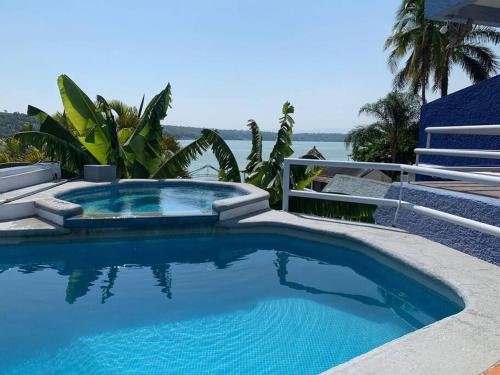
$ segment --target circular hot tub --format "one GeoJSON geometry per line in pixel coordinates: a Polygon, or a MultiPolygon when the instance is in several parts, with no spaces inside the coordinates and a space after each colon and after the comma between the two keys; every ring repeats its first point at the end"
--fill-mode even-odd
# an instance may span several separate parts
{"type": "Polygon", "coordinates": [[[70,228],[110,227],[158,226],[167,223],[173,224],[196,223],[204,224],[233,218],[269,208],[267,192],[248,184],[214,182],[191,180],[121,180],[110,183],[92,183],[81,181],[66,184],[54,194],[52,199],[37,202],[37,207],[61,218],[60,224],[70,228]]]}

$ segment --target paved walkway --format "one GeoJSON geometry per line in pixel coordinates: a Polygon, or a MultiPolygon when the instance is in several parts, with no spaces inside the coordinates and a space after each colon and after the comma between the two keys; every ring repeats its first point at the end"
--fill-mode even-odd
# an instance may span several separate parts
{"type": "Polygon", "coordinates": [[[68,230],[46,221],[37,217],[29,217],[15,220],[3,221],[0,222],[0,238],[10,236],[19,236],[42,235],[61,234],[68,233],[68,230]]]}

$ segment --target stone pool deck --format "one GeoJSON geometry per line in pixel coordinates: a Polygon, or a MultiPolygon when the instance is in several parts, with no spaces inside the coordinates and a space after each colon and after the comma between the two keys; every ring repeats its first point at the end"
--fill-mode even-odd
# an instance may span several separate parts
{"type": "Polygon", "coordinates": [[[0,236],[6,237],[7,236],[20,236],[24,237],[28,236],[51,235],[57,235],[66,234],[70,232],[68,229],[59,226],[37,217],[28,217],[15,220],[0,222],[0,236]]]}
{"type": "Polygon", "coordinates": [[[220,224],[227,229],[289,234],[311,239],[336,242],[339,238],[354,239],[364,246],[364,253],[374,258],[453,299],[459,296],[465,306],[463,311],[383,345],[346,363],[324,372],[329,375],[369,374],[374,375],[401,374],[423,375],[436,374],[448,374],[461,375],[482,374],[500,361],[500,267],[494,265],[419,236],[401,230],[367,224],[353,223],[274,211],[269,211],[254,216],[220,224]]]}

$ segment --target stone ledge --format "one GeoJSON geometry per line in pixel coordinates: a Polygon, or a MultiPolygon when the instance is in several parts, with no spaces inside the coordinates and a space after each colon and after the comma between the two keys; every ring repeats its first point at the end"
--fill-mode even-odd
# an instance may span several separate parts
{"type": "Polygon", "coordinates": [[[82,214],[83,210],[81,206],[76,204],[55,198],[48,198],[36,201],[35,202],[35,209],[41,210],[66,218],[82,214]]]}

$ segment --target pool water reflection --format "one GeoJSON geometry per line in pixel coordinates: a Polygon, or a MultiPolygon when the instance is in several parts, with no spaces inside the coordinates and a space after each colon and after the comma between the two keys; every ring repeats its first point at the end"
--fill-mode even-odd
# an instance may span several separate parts
{"type": "Polygon", "coordinates": [[[459,311],[460,307],[421,285],[359,253],[339,247],[281,236],[261,235],[215,235],[203,236],[97,241],[6,246],[0,248],[0,374],[76,374],[233,373],[246,374],[261,373],[314,374],[344,362],[373,348],[459,311]]]}

